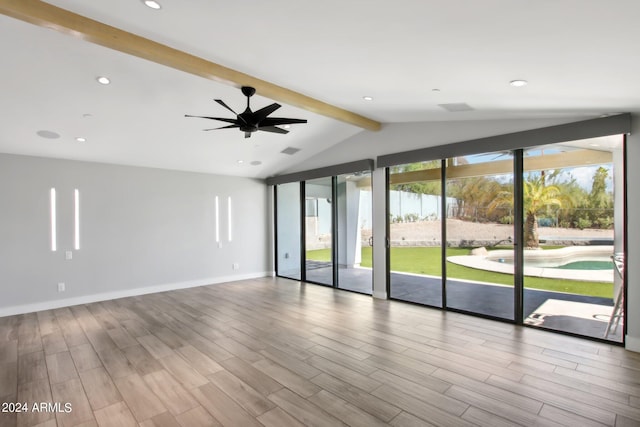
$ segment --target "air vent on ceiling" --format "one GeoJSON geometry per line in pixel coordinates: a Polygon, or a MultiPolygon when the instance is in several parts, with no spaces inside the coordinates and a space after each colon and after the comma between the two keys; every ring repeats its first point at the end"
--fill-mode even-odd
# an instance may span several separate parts
{"type": "Polygon", "coordinates": [[[472,107],[465,103],[450,103],[448,104],[438,104],[438,106],[450,112],[458,112],[471,111],[475,110],[472,107]]]}
{"type": "Polygon", "coordinates": [[[40,130],[36,132],[37,135],[43,138],[51,139],[55,139],[60,138],[60,134],[57,133],[52,131],[46,130],[40,130]]]}
{"type": "Polygon", "coordinates": [[[288,147],[281,151],[281,153],[289,155],[292,155],[300,151],[300,149],[292,147],[288,147]]]}

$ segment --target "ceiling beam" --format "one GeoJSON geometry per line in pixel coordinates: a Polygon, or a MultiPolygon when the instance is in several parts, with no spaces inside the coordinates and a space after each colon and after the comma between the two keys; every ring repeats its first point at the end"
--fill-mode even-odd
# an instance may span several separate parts
{"type": "Polygon", "coordinates": [[[381,127],[381,123],[321,101],[204,59],[105,24],[38,0],[0,0],[0,13],[27,22],[50,29],[112,49],[211,80],[237,87],[252,86],[262,96],[369,130],[378,131],[381,127]]]}

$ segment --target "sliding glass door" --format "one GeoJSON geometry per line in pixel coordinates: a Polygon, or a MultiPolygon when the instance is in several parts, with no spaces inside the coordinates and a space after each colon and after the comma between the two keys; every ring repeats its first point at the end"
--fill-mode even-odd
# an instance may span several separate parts
{"type": "Polygon", "coordinates": [[[336,249],[338,274],[337,288],[368,294],[372,294],[372,241],[371,178],[369,170],[336,176],[336,194],[337,198],[336,227],[337,247],[336,249]]]}
{"type": "Polygon", "coordinates": [[[373,291],[372,256],[373,231],[371,177],[370,169],[298,182],[275,184],[276,210],[276,274],[279,276],[371,295],[373,291]]]}
{"type": "Polygon", "coordinates": [[[446,246],[447,272],[446,279],[447,307],[488,316],[510,320],[514,320],[514,247],[513,204],[514,200],[513,177],[513,155],[509,152],[466,156],[447,159],[446,174],[446,195],[447,211],[446,228],[447,242],[446,246]]]}
{"type": "Polygon", "coordinates": [[[501,152],[483,153],[389,167],[388,179],[389,295],[393,299],[481,315],[593,338],[622,342],[624,333],[624,136],[610,136],[501,152]]]}
{"type": "Polygon", "coordinates": [[[299,182],[278,185],[275,192],[276,202],[276,270],[280,276],[293,279],[301,280],[302,276],[301,265],[301,209],[300,205],[301,195],[299,182]]]}
{"type": "Polygon", "coordinates": [[[389,174],[388,211],[390,236],[389,263],[390,267],[389,280],[390,298],[437,307],[443,307],[442,278],[442,215],[441,160],[402,165],[391,168],[389,174]]]}
{"type": "Polygon", "coordinates": [[[306,181],[304,186],[305,190],[305,280],[319,284],[334,286],[334,260],[333,241],[334,235],[333,226],[334,208],[333,177],[328,177],[306,181]]]}
{"type": "Polygon", "coordinates": [[[527,150],[524,160],[523,188],[524,200],[523,212],[524,224],[524,316],[525,324],[598,338],[622,342],[623,329],[620,303],[623,293],[621,271],[617,270],[613,259],[623,252],[622,179],[622,136],[613,136],[535,147],[527,150]]]}

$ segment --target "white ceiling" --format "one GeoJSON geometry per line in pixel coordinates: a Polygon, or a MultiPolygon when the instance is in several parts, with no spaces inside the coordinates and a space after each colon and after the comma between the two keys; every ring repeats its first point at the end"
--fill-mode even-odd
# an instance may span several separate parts
{"type": "MultiPolygon", "coordinates": [[[[482,0],[366,0],[269,0],[160,0],[163,9],[155,12],[137,0],[54,0],[52,4],[386,123],[401,122],[531,118],[590,117],[619,112],[640,112],[639,2],[635,0],[482,0]],[[467,103],[474,111],[449,113],[437,104],[467,103]],[[508,85],[512,79],[527,79],[530,84],[520,89],[508,85]],[[375,97],[371,103],[361,99],[365,95],[375,97]]],[[[237,111],[244,108],[245,99],[238,89],[200,78],[14,19],[0,15],[1,93],[0,152],[255,177],[271,176],[360,132],[359,128],[286,105],[272,116],[308,119],[309,124],[293,125],[288,135],[258,133],[246,140],[237,129],[201,132],[225,123],[183,117],[187,114],[231,117],[213,98],[220,98],[237,111]],[[45,129],[62,135],[57,139],[44,139],[35,133],[45,129]],[[111,77],[112,85],[102,86],[94,80],[99,74],[111,77]],[[279,152],[288,146],[302,149],[292,157],[279,152]],[[86,143],[75,142],[77,136],[87,137],[86,143]]],[[[274,101],[256,95],[251,101],[255,110],[274,101]]]]}

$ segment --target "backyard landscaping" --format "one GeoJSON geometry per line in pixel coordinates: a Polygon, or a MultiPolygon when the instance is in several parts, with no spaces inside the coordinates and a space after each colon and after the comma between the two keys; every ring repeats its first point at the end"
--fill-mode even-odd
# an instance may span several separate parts
{"type": "MultiPolygon", "coordinates": [[[[441,252],[440,247],[411,247],[392,247],[390,251],[391,271],[435,276],[441,276],[441,252]]],[[[525,277],[525,284],[526,288],[593,296],[612,298],[613,292],[613,283],[586,282],[570,280],[550,279],[535,277],[525,277]]],[[[509,275],[466,267],[447,262],[447,277],[452,278],[507,285],[513,285],[513,276],[509,275]]],[[[330,261],[331,254],[329,249],[322,249],[318,250],[307,251],[307,259],[312,259],[318,261],[330,261]]],[[[372,267],[372,252],[371,247],[362,247],[362,267],[372,267]]],[[[447,256],[460,255],[469,255],[471,248],[447,248],[447,256]]]]}

